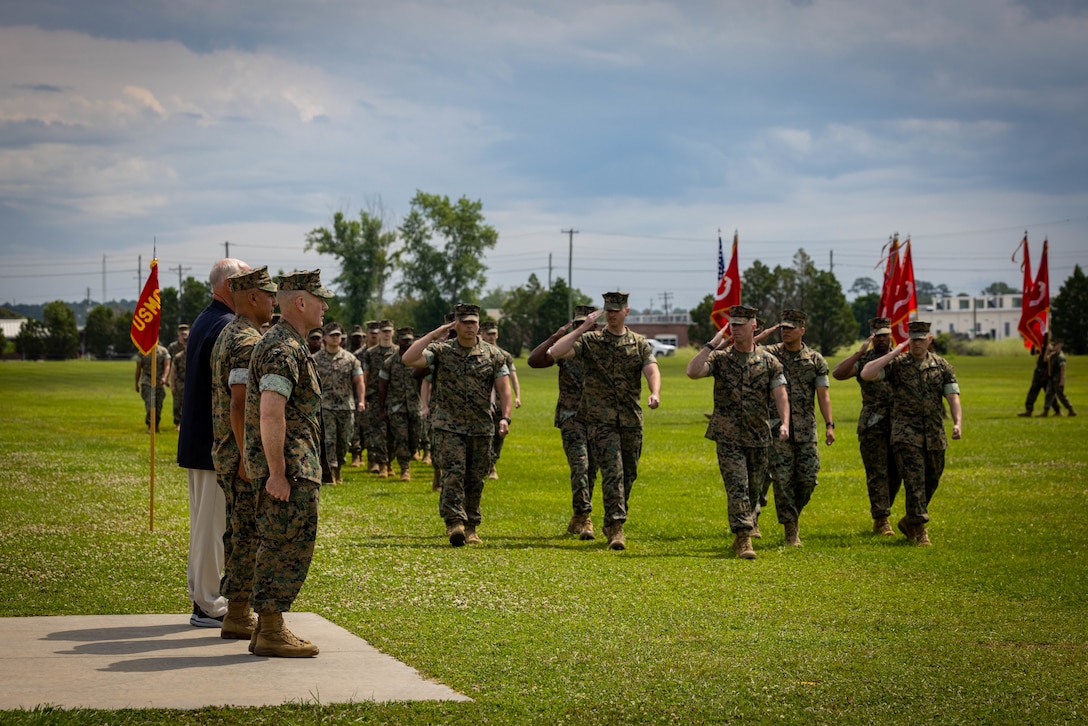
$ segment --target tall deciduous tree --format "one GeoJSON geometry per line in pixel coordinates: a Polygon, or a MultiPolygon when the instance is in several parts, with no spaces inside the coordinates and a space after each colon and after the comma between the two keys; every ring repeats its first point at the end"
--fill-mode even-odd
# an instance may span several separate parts
{"type": "Polygon", "coordinates": [[[35,318],[28,318],[21,326],[15,340],[15,349],[18,354],[22,355],[25,360],[39,360],[45,356],[45,340],[48,332],[43,323],[35,318]]]}
{"type": "MultiPolygon", "coordinates": [[[[714,296],[708,293],[700,303],[691,309],[690,315],[693,322],[688,327],[688,341],[695,346],[699,346],[710,340],[715,335],[716,331],[710,317],[713,307],[714,296]]],[[[753,304],[747,301],[753,299],[746,296],[743,304],[753,304]]]]}
{"type": "Polygon", "coordinates": [[[448,196],[439,196],[418,191],[411,202],[411,210],[401,224],[400,233],[404,243],[400,267],[401,279],[397,285],[398,291],[421,300],[417,318],[424,326],[437,327],[446,312],[458,303],[476,301],[486,281],[483,257],[486,251],[494,247],[498,239],[497,231],[485,223],[481,202],[462,197],[452,204],[448,196]],[[431,243],[437,237],[441,247],[431,243]]]}
{"type": "MultiPolygon", "coordinates": [[[[192,324],[196,317],[212,302],[212,292],[209,282],[198,280],[190,275],[185,280],[179,293],[178,314],[182,323],[192,324]]],[[[162,331],[161,339],[172,343],[176,327],[171,330],[170,338],[162,331]]],[[[175,321],[171,321],[172,326],[175,321]]]]}
{"type": "Polygon", "coordinates": [[[306,237],[306,250],[314,249],[320,253],[332,255],[340,261],[340,274],[331,281],[337,288],[343,322],[347,327],[362,322],[369,317],[381,318],[385,289],[396,265],[399,252],[393,250],[397,239],[396,229],[387,229],[386,212],[380,198],[369,203],[367,209],[360,211],[358,220],[350,220],[341,212],[334,213],[332,228],[320,227],[310,231],[306,237]]]}
{"type": "Polygon", "coordinates": [[[57,300],[47,304],[43,311],[43,323],[47,331],[44,353],[47,359],[58,360],[70,359],[77,357],[79,350],[79,333],[74,313],[63,301],[57,300]]]}
{"type": "Polygon", "coordinates": [[[97,305],[88,314],[84,331],[85,341],[87,352],[95,358],[104,359],[108,357],[112,351],[114,343],[114,313],[112,309],[104,305],[97,305]]]}
{"type": "Polygon", "coordinates": [[[1067,351],[1080,355],[1088,353],[1088,279],[1078,263],[1074,268],[1072,275],[1064,282],[1058,293],[1051,301],[1051,316],[1050,329],[1053,339],[1062,341],[1067,351]]]}

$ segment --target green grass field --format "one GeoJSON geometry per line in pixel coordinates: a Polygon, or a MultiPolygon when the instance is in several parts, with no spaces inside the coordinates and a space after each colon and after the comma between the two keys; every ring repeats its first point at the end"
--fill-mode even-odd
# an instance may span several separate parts
{"type": "MultiPolygon", "coordinates": [[[[111,712],[44,710],[0,713],[3,723],[535,723],[1088,723],[1088,418],[1017,419],[1030,378],[1031,360],[1024,356],[954,358],[965,410],[964,440],[951,443],[945,475],[931,507],[931,549],[873,536],[854,426],[860,405],[856,382],[831,384],[839,441],[823,454],[821,481],[802,519],[803,549],[786,549],[772,511],[765,514],[755,562],[734,559],[726,524],[726,501],[711,443],[703,437],[712,384],[685,378],[688,351],[663,360],[662,407],[647,414],[644,453],[631,502],[626,552],[606,551],[603,537],[585,544],[564,533],[570,510],[569,482],[553,418],[556,370],[534,371],[521,361],[522,401],[499,465],[501,480],[486,485],[481,548],[450,548],[424,466],[411,483],[378,479],[358,469],[346,469],[346,485],[323,490],[317,556],[295,609],[316,612],[431,677],[471,697],[472,703],[286,705],[278,708],[111,712]]],[[[0,500],[0,616],[189,612],[185,581],[188,526],[186,476],[174,463],[176,433],[157,437],[155,531],[148,531],[148,440],[130,363],[0,363],[0,450],[7,469],[0,500]]],[[[1071,357],[1067,394],[1088,413],[1087,362],[1071,357]]],[[[901,496],[893,509],[893,521],[903,514],[901,496]]]]}

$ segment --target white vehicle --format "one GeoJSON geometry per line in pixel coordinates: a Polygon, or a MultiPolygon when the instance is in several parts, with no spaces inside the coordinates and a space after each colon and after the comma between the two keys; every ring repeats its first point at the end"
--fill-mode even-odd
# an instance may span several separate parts
{"type": "Polygon", "coordinates": [[[673,356],[676,350],[676,346],[664,343],[656,339],[646,339],[652,349],[653,353],[655,357],[662,356],[673,356]]]}

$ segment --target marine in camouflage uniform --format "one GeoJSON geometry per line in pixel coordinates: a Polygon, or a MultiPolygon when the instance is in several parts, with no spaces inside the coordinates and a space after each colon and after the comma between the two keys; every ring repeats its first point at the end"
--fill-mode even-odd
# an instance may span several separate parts
{"type": "Polygon", "coordinates": [[[255,345],[249,369],[245,415],[245,467],[257,489],[257,526],[259,535],[252,606],[262,618],[254,649],[256,655],[312,656],[319,652],[315,645],[295,637],[283,624],[282,613],[289,610],[306,578],[313,555],[317,530],[319,493],[321,476],[320,455],[322,440],[320,415],[321,387],[314,362],[301,332],[320,326],[330,292],[321,285],[318,270],[291,273],[278,278],[281,319],[255,345]]]}
{"type": "MultiPolygon", "coordinates": [[[[784,310],[777,328],[781,333],[783,342],[766,347],[767,352],[776,357],[782,365],[787,384],[791,419],[789,441],[776,438],[770,453],[770,479],[774,486],[777,519],[785,528],[787,545],[800,547],[799,522],[800,514],[809,501],[816,486],[820,463],[816,426],[815,405],[818,399],[825,426],[825,438],[828,445],[834,442],[834,426],[829,395],[829,368],[823,356],[802,342],[807,316],[800,310],[784,310]]],[[[769,403],[772,431],[776,437],[780,419],[769,403]]],[[[766,506],[766,488],[759,506],[766,506]]]]}
{"type": "Polygon", "coordinates": [[[1076,412],[1064,392],[1065,384],[1065,369],[1067,360],[1063,350],[1063,342],[1054,340],[1051,344],[1051,351],[1047,359],[1049,379],[1047,386],[1043,411],[1039,416],[1044,417],[1048,415],[1049,410],[1053,407],[1054,415],[1061,416],[1061,409],[1059,403],[1065,407],[1069,416],[1077,416],[1076,412]]]}
{"type": "Polygon", "coordinates": [[[626,540],[623,525],[628,517],[628,502],[637,474],[643,439],[643,417],[640,403],[642,375],[646,377],[650,391],[647,405],[652,409],[657,408],[660,396],[660,374],[652,350],[644,337],[628,329],[625,324],[628,294],[624,292],[604,293],[604,310],[590,313],[582,324],[560,339],[548,352],[553,359],[574,359],[584,364],[583,390],[578,415],[587,425],[588,448],[601,473],[605,528],[609,549],[625,550],[626,540]],[[602,331],[592,330],[603,313],[608,323],[602,331]]]}
{"type": "Polygon", "coordinates": [[[329,473],[328,479],[335,484],[342,483],[341,469],[349,452],[351,439],[355,426],[354,417],[358,408],[361,414],[365,401],[365,395],[362,368],[357,358],[338,344],[343,336],[343,328],[337,322],[330,322],[324,327],[325,347],[313,356],[321,385],[321,410],[324,435],[324,451],[329,473]]]}
{"type": "Polygon", "coordinates": [[[558,369],[558,394],[553,425],[560,430],[563,448],[569,467],[573,514],[567,526],[568,533],[578,535],[580,539],[589,541],[596,538],[591,517],[593,492],[598,469],[589,454],[586,424],[577,416],[582,396],[584,373],[583,361],[572,359],[554,360],[547,353],[548,349],[572,328],[581,324],[589,313],[596,309],[594,306],[580,305],[575,307],[575,316],[572,324],[565,324],[533,350],[528,357],[528,365],[533,368],[547,368],[554,364],[558,369]]]}
{"type": "Polygon", "coordinates": [[[790,413],[782,364],[765,349],[754,345],[756,309],[735,304],[728,311],[734,344],[723,349],[724,329],[715,334],[688,364],[687,375],[691,378],[713,377],[714,382],[713,397],[714,407],[704,437],[715,441],[719,468],[727,495],[729,528],[734,535],[733,549],[742,559],[754,559],[756,554],[750,542],[751,531],[755,526],[759,499],[765,488],[771,442],[771,432],[767,401],[773,401],[777,419],[786,421],[786,427],[778,426],[778,436],[788,435],[790,413]]]}
{"type": "Polygon", "coordinates": [[[135,390],[141,394],[145,408],[145,425],[150,432],[151,420],[152,397],[154,397],[155,417],[155,431],[159,431],[165,395],[165,383],[170,373],[170,358],[168,349],[156,342],[156,349],[146,354],[138,357],[135,378],[136,383],[135,390]],[[153,355],[154,360],[156,383],[152,383],[152,371],[153,355]]]}
{"type": "Polygon", "coordinates": [[[228,603],[221,630],[222,637],[250,639],[257,623],[250,613],[250,600],[253,588],[258,538],[256,523],[256,489],[243,468],[240,441],[244,436],[244,412],[250,363],[254,347],[261,338],[260,326],[271,320],[276,301],[276,287],[269,276],[266,266],[238,273],[228,278],[236,316],[219,334],[211,353],[212,379],[212,418],[213,432],[212,457],[218,485],[223,489],[225,501],[224,568],[219,590],[228,603]]]}
{"type": "Polygon", "coordinates": [[[414,455],[418,451],[422,425],[420,410],[419,382],[413,374],[414,370],[403,363],[402,354],[414,341],[414,332],[409,326],[397,330],[398,350],[386,360],[379,375],[379,407],[391,430],[393,439],[393,454],[399,463],[402,481],[411,481],[410,465],[414,455]]]}
{"type": "MultiPolygon", "coordinates": [[[[355,416],[355,426],[350,447],[353,467],[358,467],[362,465],[362,452],[367,443],[367,432],[369,428],[370,410],[364,410],[355,416]]],[[[379,322],[375,320],[365,322],[365,329],[361,344],[351,351],[362,365],[368,348],[377,344],[379,322]]]]}
{"type": "Polygon", "coordinates": [[[184,392],[186,354],[186,344],[188,336],[189,326],[185,324],[180,324],[177,329],[178,340],[171,343],[168,347],[168,351],[171,358],[171,383],[173,414],[173,419],[176,430],[180,427],[184,392]]]}
{"type": "Polygon", "coordinates": [[[382,320],[379,324],[379,343],[367,349],[362,362],[362,368],[365,378],[368,416],[366,444],[370,461],[370,471],[384,477],[390,476],[392,472],[390,465],[389,451],[392,435],[387,421],[382,418],[378,396],[379,376],[386,360],[398,349],[391,343],[395,327],[391,320],[382,320]]]}
{"type": "Polygon", "coordinates": [[[891,434],[898,470],[902,472],[907,514],[898,522],[899,530],[918,545],[930,545],[927,527],[929,520],[928,505],[939,484],[945,464],[945,451],[948,445],[943,423],[944,412],[942,396],[948,400],[953,424],[952,439],[960,439],[962,429],[962,415],[958,385],[953,368],[946,360],[927,349],[932,339],[929,322],[913,321],[908,324],[909,339],[885,355],[866,364],[861,373],[863,380],[885,380],[892,386],[893,396],[891,434]]]}
{"type": "MultiPolygon", "coordinates": [[[[520,408],[520,388],[513,356],[507,351],[498,345],[498,329],[496,321],[490,320],[481,322],[481,337],[487,342],[498,348],[503,355],[509,374],[509,383],[511,387],[515,408],[520,408]]],[[[492,461],[488,475],[488,479],[499,479],[495,466],[500,457],[505,437],[498,434],[498,422],[502,415],[496,396],[492,395],[492,414],[496,424],[496,432],[492,441],[492,461]]]]}
{"type": "Polygon", "coordinates": [[[512,400],[507,380],[508,373],[500,350],[478,337],[479,305],[459,304],[455,310],[455,323],[444,325],[415,341],[403,355],[404,362],[413,368],[432,367],[434,379],[430,401],[430,416],[434,439],[433,458],[441,473],[440,515],[446,524],[447,537],[453,546],[481,542],[475,531],[482,520],[480,501],[491,458],[490,447],[495,425],[490,412],[491,389],[497,389],[504,414],[499,423],[500,431],[504,436],[508,430],[512,400]],[[451,326],[457,331],[457,339],[444,340],[451,326]]]}
{"type": "Polygon", "coordinates": [[[856,352],[839,363],[831,374],[837,380],[857,379],[861,390],[862,406],[857,427],[860,452],[866,474],[866,481],[874,532],[886,536],[895,536],[889,521],[891,507],[900,488],[901,483],[891,443],[891,411],[893,394],[890,383],[883,381],[866,381],[859,376],[864,365],[888,352],[891,338],[891,322],[889,318],[878,317],[869,320],[870,336],[856,352]]]}

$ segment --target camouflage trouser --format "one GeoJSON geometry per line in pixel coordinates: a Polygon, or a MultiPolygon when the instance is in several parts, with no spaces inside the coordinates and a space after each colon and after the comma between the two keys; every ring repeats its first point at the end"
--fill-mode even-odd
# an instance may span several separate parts
{"type": "Polygon", "coordinates": [[[759,510],[759,498],[764,491],[769,461],[768,447],[745,447],[717,441],[717,458],[728,501],[728,518],[730,531],[734,533],[749,530],[755,525],[759,510]]]}
{"type": "Polygon", "coordinates": [[[322,408],[321,415],[324,431],[324,446],[326,458],[329,466],[335,469],[340,468],[344,465],[346,455],[349,451],[352,432],[355,428],[353,411],[349,410],[337,410],[322,408]]]}
{"type": "Polygon", "coordinates": [[[429,417],[424,419],[420,415],[421,426],[420,431],[420,445],[424,453],[428,454],[432,451],[433,433],[429,417]]]}
{"type": "Polygon", "coordinates": [[[784,524],[798,521],[799,515],[809,501],[817,483],[817,477],[820,467],[818,442],[807,442],[803,443],[788,441],[784,442],[775,440],[772,444],[770,453],[769,476],[774,486],[775,506],[779,523],[784,524]]]}
{"type": "Polygon", "coordinates": [[[403,407],[398,411],[390,411],[387,417],[393,440],[393,453],[402,469],[407,468],[419,447],[419,441],[421,425],[421,418],[418,411],[411,411],[408,407],[403,407]]]}
{"type": "Polygon", "coordinates": [[[381,419],[377,394],[367,397],[368,424],[366,434],[366,446],[368,450],[371,463],[382,465],[389,464],[389,442],[391,438],[388,422],[381,419]]]}
{"type": "Polygon", "coordinates": [[[165,395],[165,386],[160,386],[154,387],[149,384],[141,384],[141,396],[143,400],[145,408],[145,425],[150,426],[151,416],[150,416],[152,401],[151,402],[152,393],[154,393],[156,414],[155,425],[157,429],[160,425],[165,395]]]}
{"type": "Polygon", "coordinates": [[[1073,407],[1064,393],[1064,386],[1057,383],[1057,378],[1050,381],[1047,387],[1044,399],[1044,413],[1052,407],[1055,413],[1060,413],[1059,401],[1068,411],[1072,411],[1073,407]]]}
{"type": "Polygon", "coordinates": [[[1032,382],[1025,400],[1025,411],[1031,412],[1039,394],[1046,391],[1049,379],[1047,375],[1036,368],[1033,374],[1032,382]]]}
{"type": "Polygon", "coordinates": [[[572,496],[572,509],[575,514],[589,514],[592,510],[592,500],[597,471],[597,467],[589,452],[587,440],[587,425],[581,421],[572,417],[563,422],[560,428],[563,447],[569,465],[572,496]]]}
{"type": "Polygon", "coordinates": [[[226,505],[226,525],[223,537],[224,551],[224,571],[220,586],[220,595],[231,601],[249,601],[253,591],[256,556],[259,541],[256,519],[256,491],[253,484],[238,477],[236,467],[226,475],[217,472],[217,480],[224,493],[226,505]]]}
{"type": "Polygon", "coordinates": [[[505,437],[499,434],[499,423],[502,417],[501,409],[496,405],[492,405],[492,418],[494,426],[494,432],[492,440],[492,455],[491,462],[492,466],[499,460],[505,437]]]}
{"type": "Polygon", "coordinates": [[[477,527],[482,520],[480,505],[485,478],[489,471],[491,459],[491,435],[477,436],[461,434],[434,428],[434,450],[432,454],[436,468],[441,470],[441,493],[439,503],[439,513],[446,524],[461,522],[477,527]]]}
{"type": "Polygon", "coordinates": [[[620,427],[613,425],[587,424],[587,433],[589,454],[599,468],[601,475],[601,488],[604,507],[604,524],[608,525],[614,522],[625,522],[627,518],[627,505],[633,485],[637,477],[638,464],[642,449],[642,429],[638,427],[620,427]]]}
{"type": "Polygon", "coordinates": [[[898,469],[902,474],[906,508],[906,521],[912,525],[921,525],[929,522],[928,505],[939,484],[945,464],[945,450],[926,450],[920,447],[897,444],[893,448],[898,469]]]}
{"type": "Polygon", "coordinates": [[[303,585],[314,553],[318,522],[318,509],[320,485],[316,482],[297,479],[291,482],[291,494],[287,502],[274,499],[265,489],[266,477],[253,482],[256,488],[256,522],[259,541],[255,559],[253,595],[250,602],[254,611],[263,614],[288,611],[303,585]]]}
{"type": "Polygon", "coordinates": [[[176,385],[171,389],[172,395],[172,410],[173,420],[175,427],[180,426],[183,403],[183,384],[181,385],[176,385]]]}
{"type": "MultiPolygon", "coordinates": [[[[369,416],[369,409],[356,414],[350,445],[350,451],[353,456],[361,456],[363,447],[366,441],[366,429],[369,416]]],[[[369,408],[369,400],[367,404],[369,408]]]]}
{"type": "Polygon", "coordinates": [[[887,417],[859,434],[859,448],[865,471],[872,519],[890,516],[891,507],[900,488],[901,482],[890,441],[890,419],[887,417]]]}

